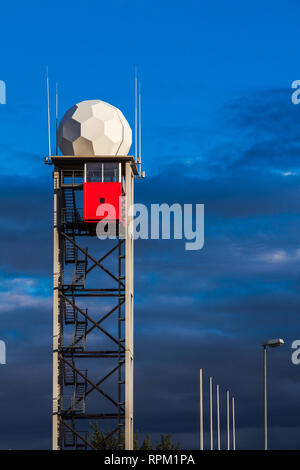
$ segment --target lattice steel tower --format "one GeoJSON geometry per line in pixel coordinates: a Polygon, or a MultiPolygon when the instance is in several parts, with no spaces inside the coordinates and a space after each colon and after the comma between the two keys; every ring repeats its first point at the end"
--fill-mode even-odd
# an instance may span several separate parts
{"type": "Polygon", "coordinates": [[[106,432],[106,439],[111,435],[117,435],[120,448],[133,449],[133,235],[130,229],[132,218],[129,209],[133,203],[134,178],[140,177],[136,158],[127,155],[131,142],[131,130],[122,113],[116,108],[109,114],[111,106],[99,101],[81,102],[66,113],[58,130],[58,143],[64,155],[50,157],[47,162],[54,165],[54,272],[53,309],[53,449],[95,449],[90,437],[94,426],[106,432]],[[98,239],[99,229],[110,235],[110,239],[98,239]],[[111,121],[107,126],[108,136],[105,129],[107,119],[111,121]],[[104,140],[95,144],[95,138],[104,140]],[[102,149],[107,155],[99,154],[102,149]],[[103,127],[96,120],[104,122],[103,127]],[[84,132],[93,137],[87,138],[84,132]],[[115,210],[110,213],[109,206],[115,210]],[[114,133],[109,134],[111,127],[114,133]]]}

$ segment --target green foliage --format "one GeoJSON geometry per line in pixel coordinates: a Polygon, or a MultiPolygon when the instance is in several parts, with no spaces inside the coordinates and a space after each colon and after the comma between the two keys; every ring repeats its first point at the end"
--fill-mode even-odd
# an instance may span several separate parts
{"type": "Polygon", "coordinates": [[[99,429],[98,423],[91,423],[91,427],[93,431],[89,436],[90,443],[98,450],[120,450],[124,448],[124,435],[121,435],[120,443],[119,444],[118,439],[115,434],[110,436],[110,431],[105,432],[99,429]]]}
{"type": "Polygon", "coordinates": [[[153,447],[151,443],[151,439],[150,436],[147,435],[144,440],[140,447],[136,447],[136,449],[143,450],[153,450],[153,447]]]}
{"type": "MultiPolygon", "coordinates": [[[[119,442],[117,433],[110,435],[110,431],[103,431],[99,429],[98,423],[92,423],[91,425],[92,431],[89,435],[89,439],[92,445],[98,450],[120,450],[124,449],[125,443],[124,433],[122,433],[119,442]]],[[[180,445],[178,442],[175,447],[171,440],[171,434],[166,435],[162,434],[159,440],[154,447],[151,442],[151,438],[147,435],[140,445],[139,440],[139,433],[140,432],[136,431],[134,437],[134,449],[137,450],[180,450],[180,445]]]]}
{"type": "Polygon", "coordinates": [[[180,444],[179,442],[174,446],[171,440],[171,435],[169,432],[166,436],[162,434],[159,442],[157,443],[156,448],[158,450],[179,450],[180,448],[180,444]]]}

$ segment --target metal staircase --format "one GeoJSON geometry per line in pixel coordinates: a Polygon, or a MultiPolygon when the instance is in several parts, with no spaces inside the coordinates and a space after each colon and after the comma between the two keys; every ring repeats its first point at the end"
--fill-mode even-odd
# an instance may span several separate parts
{"type": "MultiPolygon", "coordinates": [[[[88,321],[80,309],[78,309],[74,302],[74,298],[73,297],[72,304],[62,298],[63,305],[64,325],[74,325],[73,333],[72,338],[71,344],[65,344],[64,347],[67,351],[70,348],[75,349],[79,351],[84,351],[86,342],[86,338],[88,323],[88,321]]],[[[88,309],[85,309],[86,316],[88,313],[88,309]]]]}
{"type": "Polygon", "coordinates": [[[64,385],[74,385],[75,383],[75,371],[73,368],[66,364],[64,364],[64,385]]]}
{"type": "Polygon", "coordinates": [[[87,370],[83,370],[79,371],[80,373],[68,365],[66,363],[64,366],[64,387],[72,386],[73,394],[66,394],[65,397],[68,401],[64,403],[64,410],[70,414],[77,413],[85,413],[85,405],[87,386],[87,382],[85,379],[87,375],[87,370]]]}
{"type": "Polygon", "coordinates": [[[63,222],[68,224],[76,222],[77,213],[76,204],[75,190],[71,187],[72,188],[68,187],[68,188],[64,187],[63,190],[64,212],[63,210],[63,222]]]}
{"type": "Polygon", "coordinates": [[[63,439],[64,437],[64,447],[68,448],[73,447],[75,447],[75,444],[77,440],[77,436],[70,430],[64,426],[63,439]]]}
{"type": "Polygon", "coordinates": [[[64,255],[65,263],[67,264],[74,263],[76,259],[77,254],[75,245],[68,239],[66,238],[64,238],[64,242],[63,246],[64,250],[64,255]]]}
{"type": "MultiPolygon", "coordinates": [[[[75,448],[75,450],[79,450],[80,449],[84,450],[88,449],[86,443],[70,430],[68,428],[64,427],[63,438],[64,436],[64,447],[67,448],[75,448]]],[[[84,433],[85,440],[86,439],[88,438],[88,433],[84,433]]],[[[72,423],[72,427],[74,426],[72,423]]]]}
{"type": "MultiPolygon", "coordinates": [[[[80,413],[84,413],[85,411],[85,404],[86,398],[87,384],[86,380],[77,374],[77,380],[75,384],[73,400],[72,401],[72,408],[74,412],[80,413]]],[[[86,377],[87,373],[87,371],[81,371],[84,372],[84,376],[86,377]]]]}
{"type": "Polygon", "coordinates": [[[75,323],[75,327],[74,332],[73,341],[71,345],[72,348],[78,349],[82,351],[85,349],[86,338],[87,326],[87,320],[79,321],[77,320],[75,323]]]}
{"type": "Polygon", "coordinates": [[[66,301],[64,299],[63,304],[64,323],[67,325],[72,324],[74,324],[76,320],[76,308],[72,305],[66,301]]]}
{"type": "Polygon", "coordinates": [[[75,286],[84,288],[85,286],[86,277],[87,261],[87,257],[84,258],[86,259],[81,260],[77,258],[78,255],[76,254],[76,258],[75,262],[74,271],[72,282],[72,285],[75,286]]]}

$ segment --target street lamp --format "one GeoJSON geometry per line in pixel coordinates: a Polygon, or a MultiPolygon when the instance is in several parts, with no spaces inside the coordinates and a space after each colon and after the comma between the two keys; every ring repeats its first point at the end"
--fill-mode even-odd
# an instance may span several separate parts
{"type": "Polygon", "coordinates": [[[279,338],[277,339],[272,339],[262,343],[263,349],[264,374],[264,439],[265,443],[264,448],[266,450],[268,449],[267,428],[267,374],[266,353],[267,347],[273,348],[282,346],[284,344],[284,340],[279,338]]]}

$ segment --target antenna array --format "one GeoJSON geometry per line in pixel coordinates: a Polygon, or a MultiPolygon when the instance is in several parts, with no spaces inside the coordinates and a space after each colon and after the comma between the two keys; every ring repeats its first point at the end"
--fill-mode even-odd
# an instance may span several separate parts
{"type": "Polygon", "coordinates": [[[47,91],[47,99],[48,117],[48,148],[49,160],[51,157],[51,133],[50,114],[50,100],[49,81],[48,72],[48,68],[47,66],[46,73],[47,91]]]}
{"type": "Polygon", "coordinates": [[[135,67],[135,160],[138,166],[139,172],[139,178],[145,178],[145,173],[142,169],[142,154],[141,145],[142,141],[141,122],[141,84],[138,78],[137,67],[135,67]]]}

